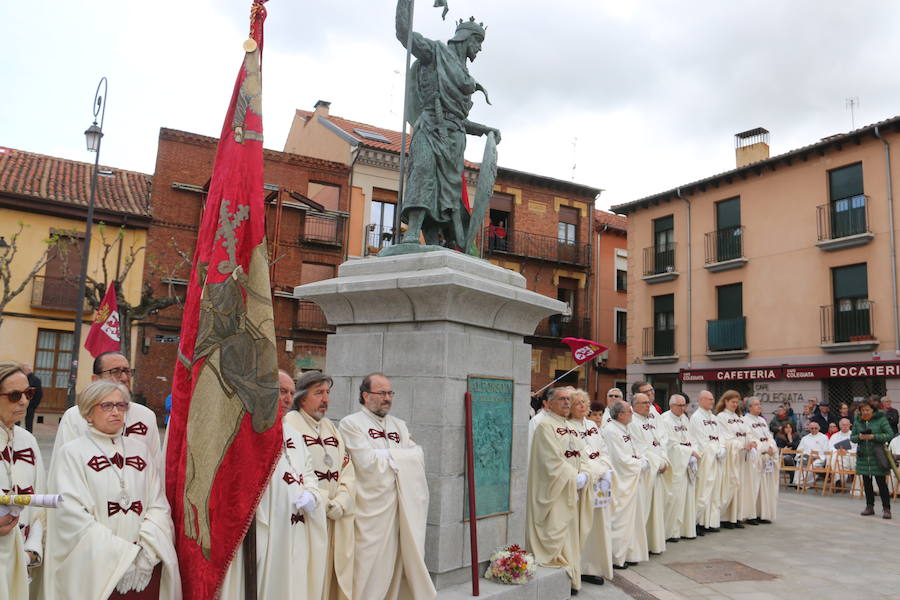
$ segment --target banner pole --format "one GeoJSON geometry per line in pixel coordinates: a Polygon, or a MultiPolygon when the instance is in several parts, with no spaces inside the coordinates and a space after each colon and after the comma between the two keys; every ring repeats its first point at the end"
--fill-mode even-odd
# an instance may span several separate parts
{"type": "Polygon", "coordinates": [[[468,488],[469,525],[470,535],[471,572],[472,580],[472,596],[480,596],[479,581],[479,563],[478,559],[476,497],[474,470],[474,451],[473,440],[472,397],[470,392],[466,392],[465,397],[466,441],[466,469],[468,488]]]}
{"type": "Polygon", "coordinates": [[[246,533],[243,543],[244,563],[244,596],[245,600],[257,600],[258,596],[257,584],[256,551],[256,537],[255,514],[246,533]]]}
{"type": "Polygon", "coordinates": [[[558,381],[574,371],[582,367],[584,363],[571,369],[562,375],[558,377],[546,385],[533,393],[538,394],[546,389],[558,381]]]}

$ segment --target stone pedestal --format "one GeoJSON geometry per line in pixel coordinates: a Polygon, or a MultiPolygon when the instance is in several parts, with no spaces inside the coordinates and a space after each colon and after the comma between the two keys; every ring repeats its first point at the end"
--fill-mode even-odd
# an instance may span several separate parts
{"type": "Polygon", "coordinates": [[[294,296],[318,303],[330,324],[338,328],[327,343],[327,372],[334,380],[329,417],[336,420],[358,409],[358,386],[365,375],[379,370],[391,378],[396,395],[391,414],[405,420],[414,439],[424,448],[430,500],[427,523],[426,563],[439,589],[465,582],[470,576],[468,523],[464,521],[465,464],[464,403],[468,375],[514,379],[510,513],[478,520],[479,558],[484,563],[495,548],[506,543],[524,543],[527,458],[526,453],[531,373],[531,347],[522,339],[533,332],[540,319],[563,311],[564,303],[527,290],[522,275],[450,250],[425,253],[365,259],[342,264],[337,278],[296,287],[294,296]]]}

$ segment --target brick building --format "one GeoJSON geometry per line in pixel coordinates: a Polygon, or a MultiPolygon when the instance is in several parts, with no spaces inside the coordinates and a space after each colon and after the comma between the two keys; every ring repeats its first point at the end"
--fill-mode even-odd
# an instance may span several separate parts
{"type": "Polygon", "coordinates": [[[627,334],[627,265],[628,261],[627,238],[627,219],[622,216],[599,210],[594,211],[594,258],[592,266],[594,299],[592,317],[592,339],[601,341],[610,347],[606,354],[593,365],[596,374],[591,391],[592,397],[604,398],[607,390],[616,386],[625,391],[627,358],[626,354],[627,334]]]}
{"type": "MultiPolygon", "coordinates": [[[[290,371],[324,367],[325,337],[330,330],[319,308],[311,303],[294,301],[291,292],[295,285],[336,277],[336,267],[346,259],[349,210],[349,168],[340,163],[269,150],[264,150],[267,236],[272,262],[270,269],[279,366],[290,371]]],[[[148,274],[145,278],[158,294],[167,294],[170,288],[178,295],[184,295],[190,270],[183,257],[193,251],[216,151],[217,139],[191,133],[163,128],[160,133],[151,200],[153,217],[148,234],[147,254],[148,274]]],[[[178,344],[182,314],[179,306],[171,306],[139,325],[141,343],[136,362],[137,372],[135,388],[151,407],[161,413],[165,396],[169,393],[178,344]]]]}

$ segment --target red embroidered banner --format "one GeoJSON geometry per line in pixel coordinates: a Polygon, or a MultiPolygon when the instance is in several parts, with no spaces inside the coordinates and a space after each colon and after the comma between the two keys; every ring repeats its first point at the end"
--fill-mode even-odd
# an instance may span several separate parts
{"type": "Polygon", "coordinates": [[[93,324],[84,342],[84,346],[94,358],[105,352],[121,350],[120,331],[120,322],[117,303],[115,282],[111,282],[108,287],[100,306],[94,316],[93,324]]]}
{"type": "Polygon", "coordinates": [[[176,532],[175,540],[185,600],[212,600],[249,525],[283,446],[278,403],[277,359],[274,342],[274,327],[265,238],[261,98],[261,72],[265,0],[253,0],[250,39],[244,43],[245,53],[222,129],[195,250],[183,317],[178,359],[174,374],[166,463],[166,486],[176,532]]]}
{"type": "Polygon", "coordinates": [[[562,342],[566,343],[570,348],[572,352],[573,358],[578,365],[580,365],[598,356],[609,348],[606,346],[590,340],[567,337],[562,339],[562,342]]]}

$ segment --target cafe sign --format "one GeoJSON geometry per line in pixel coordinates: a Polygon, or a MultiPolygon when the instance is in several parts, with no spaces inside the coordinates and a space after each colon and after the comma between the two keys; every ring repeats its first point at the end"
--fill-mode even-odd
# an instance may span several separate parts
{"type": "Polygon", "coordinates": [[[786,365],[765,367],[681,370],[679,375],[681,382],[736,381],[809,380],[814,379],[873,377],[900,377],[900,361],[886,362],[877,361],[865,363],[847,363],[816,365],[800,365],[796,366],[786,365]]]}

